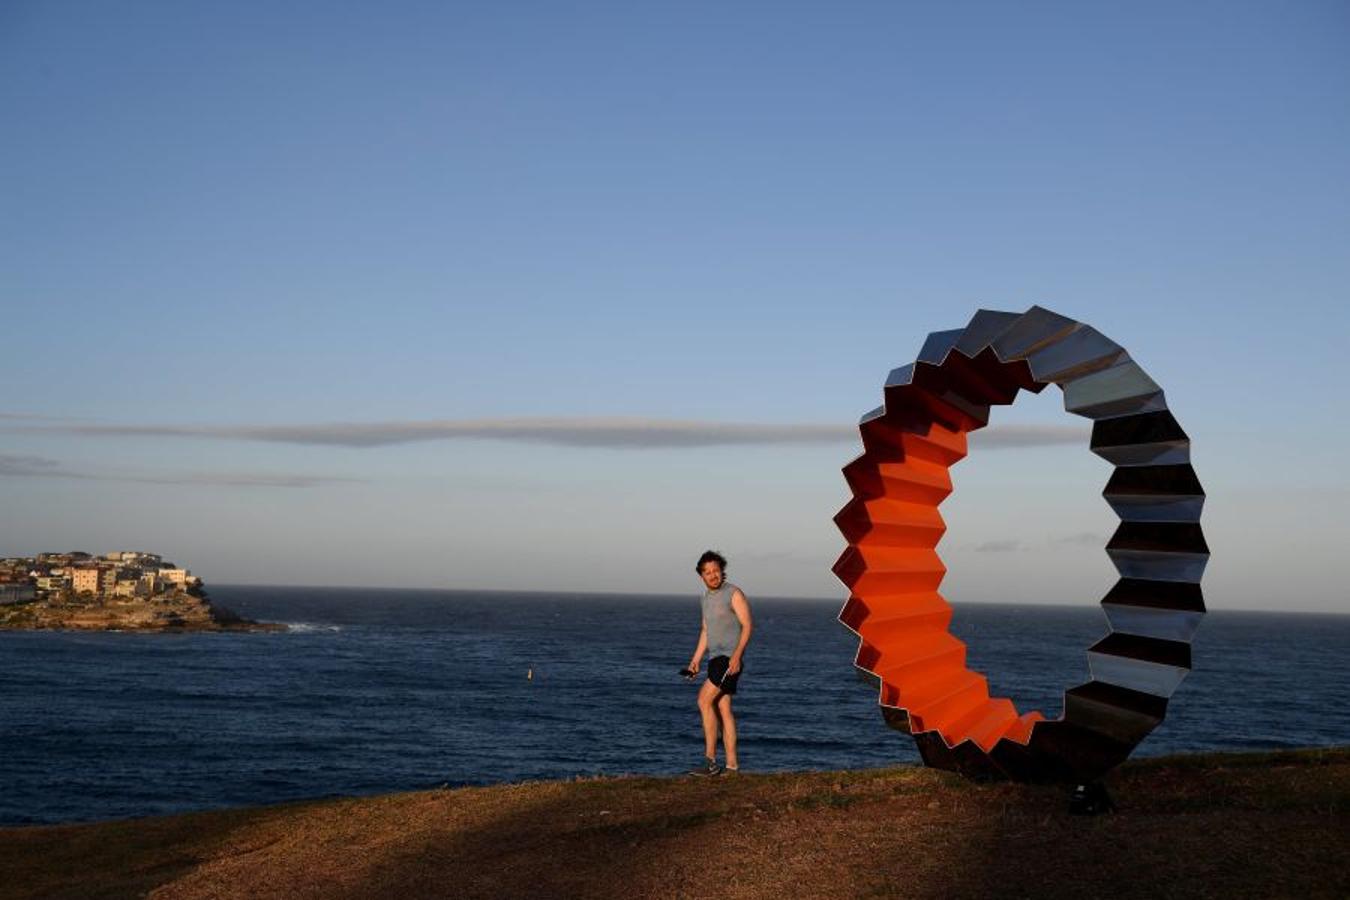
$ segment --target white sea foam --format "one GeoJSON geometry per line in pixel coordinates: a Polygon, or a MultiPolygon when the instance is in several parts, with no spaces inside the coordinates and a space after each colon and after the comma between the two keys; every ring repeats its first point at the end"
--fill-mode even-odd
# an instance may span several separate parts
{"type": "Polygon", "coordinates": [[[301,633],[336,632],[342,631],[342,626],[329,624],[325,624],[301,622],[282,622],[290,632],[301,633]]]}

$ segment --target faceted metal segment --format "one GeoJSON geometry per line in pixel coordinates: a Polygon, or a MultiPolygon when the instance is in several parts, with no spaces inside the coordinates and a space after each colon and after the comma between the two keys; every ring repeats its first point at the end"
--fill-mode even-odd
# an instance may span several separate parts
{"type": "Polygon", "coordinates": [[[933,365],[941,365],[964,332],[962,328],[948,331],[930,333],[918,355],[917,361],[929,363],[933,365]]]}
{"type": "Polygon", "coordinates": [[[1108,550],[1108,554],[1122,577],[1145,579],[1196,582],[1202,577],[1208,554],[1189,554],[1158,551],[1124,550],[1108,550]]]}
{"type": "Polygon", "coordinates": [[[1126,355],[1123,348],[1106,338],[1094,329],[1083,325],[1060,340],[1048,345],[1026,357],[1036,381],[1063,383],[1110,367],[1126,355]]]}
{"type": "Polygon", "coordinates": [[[1189,642],[1205,611],[1200,585],[1196,583],[1121,578],[1100,602],[1114,632],[1129,633],[1178,641],[1189,642]]]}
{"type": "Polygon", "coordinates": [[[1164,718],[1167,705],[1167,698],[1100,681],[1092,681],[1065,692],[1065,718],[1081,726],[1123,743],[1133,745],[1152,731],[1164,718]]]}
{"type": "Polygon", "coordinates": [[[1094,680],[1161,697],[1170,697],[1189,671],[1191,665],[1190,644],[1112,632],[1088,650],[1088,662],[1094,680]]]}
{"type": "Polygon", "coordinates": [[[1198,627],[1205,612],[1188,612],[1175,610],[1113,604],[1103,601],[1102,607],[1113,632],[1129,634],[1189,643],[1198,627]]]}
{"type": "Polygon", "coordinates": [[[1162,390],[1136,363],[1128,358],[1114,366],[1073,379],[1063,384],[1065,410],[1070,412],[1097,420],[1157,411],[1167,409],[1162,390]]]}
{"type": "Polygon", "coordinates": [[[1034,305],[1030,310],[1020,316],[1003,332],[990,343],[1001,361],[1023,359],[1054,342],[1065,338],[1082,326],[1073,320],[1034,305]]]}
{"type": "Polygon", "coordinates": [[[1035,383],[1031,376],[1029,367],[1022,363],[1013,367],[1013,371],[1020,373],[1022,377],[1015,382],[1008,379],[1009,371],[1005,364],[1000,363],[991,349],[987,348],[973,357],[968,357],[959,351],[949,354],[940,369],[949,390],[982,407],[987,418],[989,405],[1004,405],[1012,402],[1020,390],[1030,388],[1035,383]]]}
{"type": "Polygon", "coordinates": [[[982,309],[977,311],[965,328],[955,346],[958,351],[968,357],[973,358],[991,347],[992,340],[1007,331],[1020,317],[1018,313],[1004,312],[982,309]]]}
{"type": "Polygon", "coordinates": [[[883,716],[890,726],[913,735],[925,763],[980,779],[1007,777],[1030,781],[1091,781],[1119,763],[1164,717],[1168,699],[1191,667],[1189,643],[1205,610],[1198,583],[1210,553],[1197,524],[1205,495],[1189,463],[1189,439],[1167,408],[1163,392],[1119,346],[1092,328],[1039,306],[1022,314],[979,309],[965,328],[929,334],[915,362],[893,370],[885,382],[883,406],[863,416],[859,426],[865,452],[843,468],[854,497],[834,518],[849,545],[833,568],[850,592],[838,619],[861,638],[855,663],[878,687],[883,716]],[[1091,450],[1117,466],[1103,494],[1123,521],[1106,548],[1122,577],[1101,602],[1111,632],[1087,651],[1091,680],[1066,691],[1064,718],[1049,722],[1037,711],[1019,714],[1009,699],[990,696],[985,677],[966,668],[966,646],[950,634],[951,608],[938,591],[946,570],[936,549],[946,528],[937,508],[953,488],[947,469],[966,455],[966,434],[987,424],[990,406],[1011,404],[1020,390],[1040,391],[1052,382],[1064,389],[1066,410],[1095,419],[1091,450]]]}
{"type": "Polygon", "coordinates": [[[1188,464],[1117,467],[1102,494],[1108,497],[1145,496],[1204,496],[1203,490],[1192,466],[1188,464]]]}
{"type": "MultiPolygon", "coordinates": [[[[911,363],[895,369],[890,372],[884,386],[886,388],[902,386],[911,384],[913,380],[915,367],[915,363],[911,363]]],[[[880,408],[884,410],[884,406],[880,408]]]]}
{"type": "Polygon", "coordinates": [[[1150,496],[1144,495],[1124,496],[1107,494],[1106,499],[1118,516],[1125,520],[1138,521],[1162,521],[1197,522],[1202,511],[1204,499],[1203,495],[1193,497],[1165,495],[1150,496]]]}
{"type": "Polygon", "coordinates": [[[969,419],[973,424],[969,426],[972,430],[987,423],[989,414],[989,404],[971,396],[971,385],[947,366],[936,366],[920,362],[916,364],[912,384],[969,419]]]}
{"type": "Polygon", "coordinates": [[[1199,582],[1208,559],[1209,552],[1198,524],[1189,522],[1143,522],[1123,521],[1106,546],[1106,551],[1123,577],[1168,581],[1199,582]]]}
{"type": "Polygon", "coordinates": [[[1094,423],[1090,445],[1093,452],[1118,466],[1168,465],[1189,463],[1189,438],[1168,410],[1100,420],[1094,423]]]}
{"type": "Polygon", "coordinates": [[[1066,715],[1063,719],[1039,723],[1029,742],[1031,771],[1025,776],[1028,780],[1079,783],[1096,779],[1127,758],[1135,744],[1118,740],[1098,728],[1091,727],[1094,723],[1081,724],[1066,715]]]}

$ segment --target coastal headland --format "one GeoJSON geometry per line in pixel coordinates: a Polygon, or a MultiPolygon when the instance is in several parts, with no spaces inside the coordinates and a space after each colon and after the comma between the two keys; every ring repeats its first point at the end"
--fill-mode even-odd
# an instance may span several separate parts
{"type": "Polygon", "coordinates": [[[161,898],[681,897],[700,898],[869,897],[1350,897],[1350,869],[1343,858],[1350,841],[1350,748],[1266,753],[1175,756],[1127,763],[1108,778],[1118,811],[1095,817],[1070,816],[1063,787],[972,783],[947,773],[921,768],[683,778],[606,778],[422,791],[86,824],[0,829],[0,898],[40,897],[161,898]]]}
{"type": "Polygon", "coordinates": [[[156,554],[143,551],[116,551],[96,557],[79,550],[0,559],[0,630],[193,631],[263,631],[286,630],[287,625],[252,621],[211,603],[199,577],[156,554]]]}
{"type": "Polygon", "coordinates": [[[56,598],[0,607],[0,630],[182,631],[285,631],[285,624],[259,622],[244,618],[226,609],[212,605],[207,599],[187,592],[171,592],[150,597],[90,598],[72,597],[56,598]]]}

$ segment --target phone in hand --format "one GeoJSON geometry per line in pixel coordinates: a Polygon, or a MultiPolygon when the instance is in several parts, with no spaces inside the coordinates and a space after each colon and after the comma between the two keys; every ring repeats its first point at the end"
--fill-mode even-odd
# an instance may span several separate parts
{"type": "Polygon", "coordinates": [[[693,679],[697,673],[695,671],[688,668],[683,668],[679,670],[679,674],[683,677],[687,679],[693,679]]]}

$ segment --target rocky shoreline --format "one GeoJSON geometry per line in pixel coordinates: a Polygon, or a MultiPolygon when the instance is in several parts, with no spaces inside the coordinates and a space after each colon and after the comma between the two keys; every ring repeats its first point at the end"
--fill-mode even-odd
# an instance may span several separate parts
{"type": "Polygon", "coordinates": [[[159,632],[286,631],[287,625],[254,621],[213,605],[205,598],[181,591],[149,598],[63,599],[43,600],[0,607],[0,630],[59,630],[159,632]]]}

